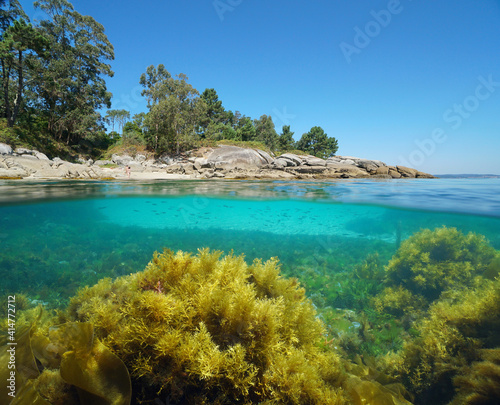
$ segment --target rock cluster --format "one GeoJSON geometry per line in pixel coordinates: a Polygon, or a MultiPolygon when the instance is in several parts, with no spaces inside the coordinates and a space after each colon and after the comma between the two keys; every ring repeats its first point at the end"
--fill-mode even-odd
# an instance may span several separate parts
{"type": "Polygon", "coordinates": [[[57,157],[51,160],[44,154],[38,151],[24,148],[18,148],[14,150],[6,144],[0,143],[0,179],[18,179],[22,178],[45,179],[55,178],[56,179],[97,179],[105,177],[104,173],[100,167],[92,164],[92,160],[86,161],[79,163],[71,163],[63,160],[57,157]]]}
{"type": "Polygon", "coordinates": [[[200,148],[176,157],[165,155],[156,159],[139,153],[134,156],[114,154],[109,161],[96,161],[80,159],[80,163],[70,163],[57,158],[51,160],[45,155],[37,151],[19,148],[14,151],[8,145],[0,143],[0,178],[74,178],[93,179],[107,177],[124,177],[123,166],[130,166],[133,174],[141,173],[149,174],[150,178],[160,178],[173,175],[189,178],[264,179],[297,179],[362,178],[370,177],[381,178],[432,178],[433,176],[414,169],[401,166],[389,166],[379,160],[370,160],[346,156],[334,156],[325,160],[309,155],[301,155],[286,153],[274,158],[263,150],[224,145],[214,148],[200,148]],[[114,169],[104,167],[113,165],[114,169]]]}
{"type": "Polygon", "coordinates": [[[215,177],[232,179],[253,178],[285,179],[330,178],[364,178],[368,177],[385,178],[432,178],[432,175],[402,166],[389,166],[379,160],[370,160],[345,156],[334,156],[325,160],[311,155],[298,155],[290,153],[286,153],[274,158],[262,150],[242,148],[234,146],[220,146],[214,149],[210,148],[200,149],[178,161],[166,166],[165,170],[170,173],[179,173],[188,174],[194,177],[209,178],[215,177]]]}

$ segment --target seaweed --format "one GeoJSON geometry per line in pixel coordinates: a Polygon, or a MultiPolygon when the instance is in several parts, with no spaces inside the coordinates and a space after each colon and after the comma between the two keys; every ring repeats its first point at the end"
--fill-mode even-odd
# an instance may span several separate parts
{"type": "MultiPolygon", "coordinates": [[[[449,402],[457,393],[453,383],[462,391],[467,391],[467,395],[482,395],[480,390],[474,394],[474,386],[479,388],[493,385],[498,375],[490,372],[497,369],[493,362],[481,362],[486,349],[496,350],[500,345],[500,283],[500,278],[493,281],[478,276],[467,289],[449,290],[430,306],[427,315],[416,322],[417,335],[407,340],[402,350],[396,353],[391,353],[379,359],[380,364],[386,363],[386,372],[401,379],[407,388],[416,395],[416,403],[429,404],[439,404],[449,402]]],[[[499,398],[495,397],[497,403],[499,398]]]]}
{"type": "Polygon", "coordinates": [[[278,261],[274,258],[265,262],[256,259],[249,267],[242,257],[201,248],[197,255],[166,250],[161,254],[156,254],[143,272],[121,277],[113,281],[109,279],[102,280],[95,286],[82,289],[71,301],[67,312],[70,319],[92,323],[99,338],[123,360],[131,372],[135,386],[144,387],[136,393],[141,401],[154,400],[157,395],[166,395],[171,403],[242,403],[271,401],[294,404],[339,404],[347,402],[341,387],[345,376],[340,359],[334,352],[323,350],[318,343],[324,332],[324,324],[317,318],[315,309],[297,280],[281,278],[278,261]]]}
{"type": "MultiPolygon", "coordinates": [[[[0,391],[2,401],[12,405],[23,404],[82,405],[86,404],[107,405],[128,405],[131,400],[131,384],[128,372],[121,360],[102,344],[98,339],[94,339],[93,327],[89,324],[72,322],[50,327],[48,337],[37,325],[42,316],[41,311],[32,325],[26,326],[16,335],[15,363],[14,372],[15,390],[7,392],[3,387],[0,391]]],[[[1,351],[2,358],[11,346],[7,345],[1,351]]]]}
{"type": "Polygon", "coordinates": [[[497,256],[496,250],[490,246],[485,237],[471,232],[466,235],[454,228],[441,227],[433,230],[426,229],[419,231],[403,242],[398,250],[386,267],[387,286],[400,286],[408,290],[415,295],[424,297],[430,302],[438,298],[445,289],[470,285],[475,276],[480,275],[485,272],[497,256]]]}

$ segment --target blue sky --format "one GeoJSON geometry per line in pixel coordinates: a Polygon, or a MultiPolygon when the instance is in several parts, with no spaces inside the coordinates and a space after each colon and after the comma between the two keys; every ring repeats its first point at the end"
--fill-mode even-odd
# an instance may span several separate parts
{"type": "MultiPolygon", "coordinates": [[[[382,160],[389,164],[407,165],[431,173],[500,173],[500,0],[355,0],[274,0],[168,0],[118,1],[76,0],[72,2],[78,12],[92,16],[105,26],[108,37],[115,48],[114,77],[107,80],[108,88],[114,95],[112,108],[128,109],[132,114],[146,110],[146,103],[140,96],[139,77],[149,65],[163,63],[171,74],[186,73],[191,84],[201,92],[206,88],[215,88],[225,107],[256,119],[263,114],[272,115],[278,134],[284,124],[289,124],[297,139],[315,125],[321,126],[329,136],[335,136],[339,142],[339,154],[382,160]]],[[[29,16],[37,18],[30,1],[20,1],[29,16]]]]}

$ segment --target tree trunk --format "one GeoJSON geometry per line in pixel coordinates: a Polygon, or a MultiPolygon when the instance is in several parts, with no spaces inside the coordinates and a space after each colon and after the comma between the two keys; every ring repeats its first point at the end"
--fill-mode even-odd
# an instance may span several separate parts
{"type": "Polygon", "coordinates": [[[18,69],[18,87],[16,97],[14,101],[14,110],[11,117],[12,125],[9,126],[13,126],[17,119],[17,118],[22,100],[23,82],[22,56],[22,51],[19,51],[19,56],[18,60],[19,64],[18,69]]]}
{"type": "Polygon", "coordinates": [[[5,112],[5,118],[7,118],[7,123],[9,127],[12,127],[10,120],[10,113],[9,92],[9,87],[10,69],[6,69],[5,62],[2,58],[2,63],[3,85],[4,96],[5,112]]]}

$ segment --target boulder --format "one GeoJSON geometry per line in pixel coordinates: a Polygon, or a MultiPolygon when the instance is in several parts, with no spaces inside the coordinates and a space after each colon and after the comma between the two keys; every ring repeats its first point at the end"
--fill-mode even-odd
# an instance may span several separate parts
{"type": "Polygon", "coordinates": [[[38,151],[34,151],[33,155],[37,158],[41,160],[50,160],[45,154],[38,151]]]}
{"type": "Polygon", "coordinates": [[[282,158],[278,158],[274,160],[273,165],[274,166],[278,168],[284,168],[288,166],[288,160],[282,158]]]}
{"type": "Polygon", "coordinates": [[[123,166],[130,165],[133,160],[134,160],[131,156],[127,155],[123,155],[113,154],[111,158],[112,162],[118,165],[123,166]]]}
{"type": "Polygon", "coordinates": [[[8,145],[4,143],[0,143],[0,155],[12,155],[13,151],[11,147],[8,145]]]}
{"type": "Polygon", "coordinates": [[[256,149],[242,148],[240,147],[223,145],[215,149],[208,155],[206,159],[208,163],[212,163],[216,167],[222,167],[226,168],[239,167],[260,167],[272,163],[273,159],[266,152],[256,149]]]}
{"type": "Polygon", "coordinates": [[[136,154],[136,156],[134,158],[135,161],[139,163],[142,163],[147,160],[146,155],[142,154],[136,154]]]}
{"type": "Polygon", "coordinates": [[[381,166],[377,168],[373,174],[376,175],[389,175],[389,167],[385,166],[381,166]]]}
{"type": "MultiPolygon", "coordinates": [[[[355,178],[368,177],[369,175],[367,171],[360,168],[354,165],[347,164],[343,163],[339,163],[329,162],[327,165],[328,172],[331,174],[340,174],[344,176],[340,176],[346,178],[355,177],[355,178]]],[[[337,175],[333,177],[338,177],[337,175]]]]}
{"type": "Polygon", "coordinates": [[[368,160],[364,159],[359,159],[356,163],[357,166],[371,173],[376,172],[380,165],[377,161],[368,160]]]}
{"type": "Polygon", "coordinates": [[[285,159],[288,161],[292,162],[292,164],[287,165],[290,166],[298,166],[302,164],[302,158],[298,155],[290,153],[287,153],[280,155],[279,158],[285,159]]]}
{"type": "Polygon", "coordinates": [[[402,166],[396,166],[397,171],[403,176],[401,177],[414,178],[415,178],[418,172],[418,170],[402,166]]]}
{"type": "Polygon", "coordinates": [[[304,164],[308,166],[326,166],[327,164],[326,160],[313,156],[305,156],[304,159],[304,164]]]}
{"type": "Polygon", "coordinates": [[[33,150],[21,147],[14,149],[14,153],[18,154],[19,155],[26,155],[24,154],[31,155],[33,151],[34,152],[33,150]]]}
{"type": "Polygon", "coordinates": [[[401,173],[398,172],[396,167],[392,166],[388,166],[389,171],[388,174],[393,178],[398,179],[402,177],[401,173]]]}
{"type": "Polygon", "coordinates": [[[194,163],[194,168],[199,171],[199,170],[207,168],[211,168],[214,166],[213,163],[207,161],[207,159],[198,157],[199,158],[195,158],[194,163]]]}

